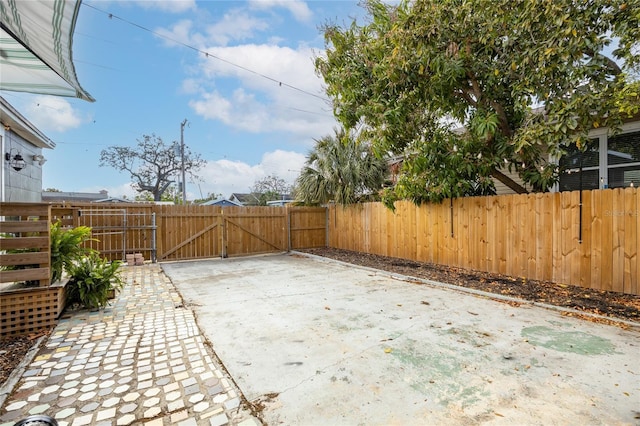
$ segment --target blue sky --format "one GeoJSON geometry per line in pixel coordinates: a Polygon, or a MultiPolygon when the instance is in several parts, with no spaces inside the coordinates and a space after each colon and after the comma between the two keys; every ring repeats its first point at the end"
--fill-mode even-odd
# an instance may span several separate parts
{"type": "Polygon", "coordinates": [[[234,192],[247,192],[256,180],[274,174],[292,183],[316,139],[332,133],[336,124],[313,66],[313,58],[324,53],[324,40],[320,28],[325,22],[350,23],[352,17],[363,16],[363,11],[356,1],[257,0],[253,1],[87,1],[81,6],[74,37],[74,62],[80,83],[97,101],[90,103],[76,99],[5,92],[1,95],[57,144],[55,149],[43,152],[47,160],[43,168],[43,188],[56,188],[64,191],[93,192],[106,189],[110,196],[134,196],[128,175],[99,165],[100,151],[111,145],[134,146],[143,135],[154,133],[168,143],[180,139],[180,124],[185,118],[190,122],[184,133],[185,143],[208,163],[199,173],[200,181],[187,183],[188,200],[218,192],[227,197],[234,192]],[[214,57],[224,59],[254,72],[249,72],[214,57]]]}

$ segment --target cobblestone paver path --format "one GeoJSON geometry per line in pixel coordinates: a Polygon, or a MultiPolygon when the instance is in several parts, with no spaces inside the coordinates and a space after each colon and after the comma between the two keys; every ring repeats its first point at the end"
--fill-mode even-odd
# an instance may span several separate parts
{"type": "Polygon", "coordinates": [[[43,414],[56,418],[60,426],[145,424],[150,425],[234,425],[251,426],[260,424],[242,404],[238,390],[211,356],[191,311],[183,306],[180,296],[157,264],[122,268],[126,286],[110,306],[98,312],[78,311],[65,314],[49,338],[26,369],[13,392],[0,411],[0,426],[8,426],[29,415],[43,414]]]}

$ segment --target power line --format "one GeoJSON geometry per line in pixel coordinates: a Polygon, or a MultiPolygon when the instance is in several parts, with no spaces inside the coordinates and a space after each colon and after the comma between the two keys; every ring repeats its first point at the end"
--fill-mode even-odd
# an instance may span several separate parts
{"type": "Polygon", "coordinates": [[[154,31],[144,26],[134,22],[108,12],[86,3],[81,3],[82,6],[85,6],[107,15],[111,19],[116,19],[142,30],[169,41],[187,48],[204,55],[207,58],[212,58],[261,77],[278,84],[281,88],[283,86],[307,95],[329,102],[331,101],[324,97],[305,90],[274,78],[244,66],[240,65],[198,48],[154,31]]]}

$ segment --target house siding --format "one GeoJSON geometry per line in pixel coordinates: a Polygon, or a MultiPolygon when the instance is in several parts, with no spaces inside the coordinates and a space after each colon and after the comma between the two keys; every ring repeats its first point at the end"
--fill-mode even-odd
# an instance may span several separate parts
{"type": "Polygon", "coordinates": [[[2,130],[2,159],[3,163],[2,172],[2,180],[3,186],[2,201],[9,202],[41,202],[42,180],[42,167],[38,162],[33,160],[33,155],[42,155],[42,149],[33,145],[15,133],[10,130],[2,130]],[[25,167],[19,171],[13,169],[5,158],[5,153],[12,155],[19,153],[24,159],[26,163],[25,167]]]}
{"type": "MultiPolygon", "coordinates": [[[[501,182],[494,178],[493,179],[497,195],[511,195],[517,193],[501,182]]],[[[524,182],[520,177],[515,171],[511,171],[511,173],[508,169],[504,169],[500,171],[515,181],[519,185],[525,186],[524,182]]]]}

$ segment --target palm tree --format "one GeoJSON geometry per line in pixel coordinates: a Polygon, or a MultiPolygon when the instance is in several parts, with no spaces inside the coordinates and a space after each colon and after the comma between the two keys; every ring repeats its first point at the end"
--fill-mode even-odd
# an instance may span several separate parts
{"type": "Polygon", "coordinates": [[[322,204],[332,201],[341,204],[349,204],[361,201],[375,199],[387,176],[387,164],[385,160],[374,155],[369,144],[358,142],[343,129],[334,129],[335,136],[327,136],[315,141],[316,145],[309,155],[300,175],[296,181],[296,199],[303,204],[312,205],[322,204]]]}

